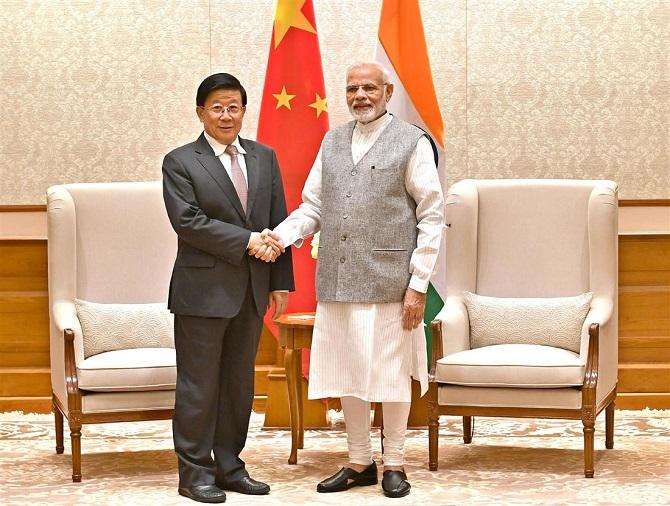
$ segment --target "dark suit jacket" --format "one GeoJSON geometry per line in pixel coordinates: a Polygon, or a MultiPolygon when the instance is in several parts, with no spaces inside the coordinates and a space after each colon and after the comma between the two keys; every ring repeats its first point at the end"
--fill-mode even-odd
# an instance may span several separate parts
{"type": "Polygon", "coordinates": [[[171,279],[168,306],[173,313],[181,315],[230,318],[238,314],[250,280],[257,310],[260,315],[265,314],[269,290],[294,290],[290,248],[273,263],[266,263],[247,255],[247,246],[251,232],[276,227],[287,215],[283,186],[276,156],[273,150],[262,144],[240,138],[240,144],[248,152],[245,156],[249,185],[246,217],[231,180],[202,133],[196,141],[176,149],[166,155],[163,162],[163,188],[165,204],[170,221],[178,236],[178,251],[171,279]]]}

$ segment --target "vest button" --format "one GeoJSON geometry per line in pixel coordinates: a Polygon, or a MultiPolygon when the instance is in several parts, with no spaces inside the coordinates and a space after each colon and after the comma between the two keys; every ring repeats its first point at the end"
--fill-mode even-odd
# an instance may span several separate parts
{"type": "Polygon", "coordinates": [[[357,171],[356,170],[352,170],[351,173],[351,175],[356,175],[357,173],[357,171]]]}
{"type": "Polygon", "coordinates": [[[342,235],[341,237],[341,241],[346,241],[347,237],[346,235],[342,235]]]}
{"type": "Polygon", "coordinates": [[[347,194],[346,192],[346,197],[349,198],[353,195],[349,192],[347,194]]]}
{"type": "Polygon", "coordinates": [[[346,214],[341,217],[346,220],[347,219],[350,217],[346,214]]]}
{"type": "Polygon", "coordinates": [[[345,263],[346,260],[345,257],[341,257],[340,259],[340,263],[345,263]]]}

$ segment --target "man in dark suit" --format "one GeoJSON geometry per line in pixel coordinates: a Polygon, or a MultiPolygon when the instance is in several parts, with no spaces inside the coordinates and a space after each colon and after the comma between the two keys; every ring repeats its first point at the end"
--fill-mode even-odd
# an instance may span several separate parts
{"type": "Polygon", "coordinates": [[[245,445],[254,391],[254,363],[264,314],[271,304],[275,306],[275,317],[286,308],[288,291],[294,289],[290,251],[268,264],[248,255],[247,250],[268,242],[259,232],[279,224],[287,215],[281,177],[275,152],[267,146],[238,137],[248,97],[240,82],[230,74],[220,73],[207,77],[197,89],[196,112],[205,129],[196,141],[171,151],[163,161],[164,200],[170,221],[178,236],[178,251],[171,279],[168,306],[175,316],[175,345],[177,357],[177,380],[173,433],[179,468],[179,494],[201,502],[225,502],[225,490],[257,495],[269,493],[270,487],[250,477],[239,455],[245,445]]]}

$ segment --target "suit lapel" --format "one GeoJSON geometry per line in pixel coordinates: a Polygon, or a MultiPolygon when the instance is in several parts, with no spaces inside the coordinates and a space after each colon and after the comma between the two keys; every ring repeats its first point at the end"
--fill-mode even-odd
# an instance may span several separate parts
{"type": "Polygon", "coordinates": [[[260,170],[261,170],[256,149],[254,143],[245,139],[240,138],[240,144],[244,149],[246,151],[245,160],[247,172],[248,186],[247,209],[247,216],[250,216],[256,198],[260,177],[260,170]]]}
{"type": "Polygon", "coordinates": [[[245,214],[243,210],[236,190],[230,178],[218,157],[215,156],[213,150],[202,133],[197,140],[195,145],[196,157],[203,167],[210,175],[225,194],[242,219],[245,219],[245,214]]]}

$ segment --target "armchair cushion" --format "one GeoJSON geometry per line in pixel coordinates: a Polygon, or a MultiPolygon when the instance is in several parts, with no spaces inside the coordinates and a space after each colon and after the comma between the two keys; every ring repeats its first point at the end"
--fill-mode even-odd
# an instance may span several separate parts
{"type": "Polygon", "coordinates": [[[564,349],[540,345],[518,344],[503,344],[462,351],[445,356],[437,362],[436,373],[436,380],[441,383],[447,383],[467,386],[486,387],[549,388],[579,386],[583,384],[585,365],[578,354],[564,349]]]}
{"type": "Polygon", "coordinates": [[[572,297],[540,298],[501,298],[478,295],[467,291],[462,294],[467,309],[470,323],[470,345],[471,349],[500,344],[531,344],[557,347],[579,353],[580,349],[583,323],[590,307],[593,293],[587,293],[572,297]]]}
{"type": "Polygon", "coordinates": [[[173,317],[164,303],[134,304],[101,304],[75,299],[75,305],[82,329],[84,353],[85,358],[101,353],[118,350],[142,348],[174,348],[173,317]]]}
{"type": "Polygon", "coordinates": [[[104,352],[85,359],[77,368],[79,388],[83,390],[98,392],[124,392],[158,390],[174,390],[176,382],[176,357],[174,348],[136,348],[104,352]]]}

